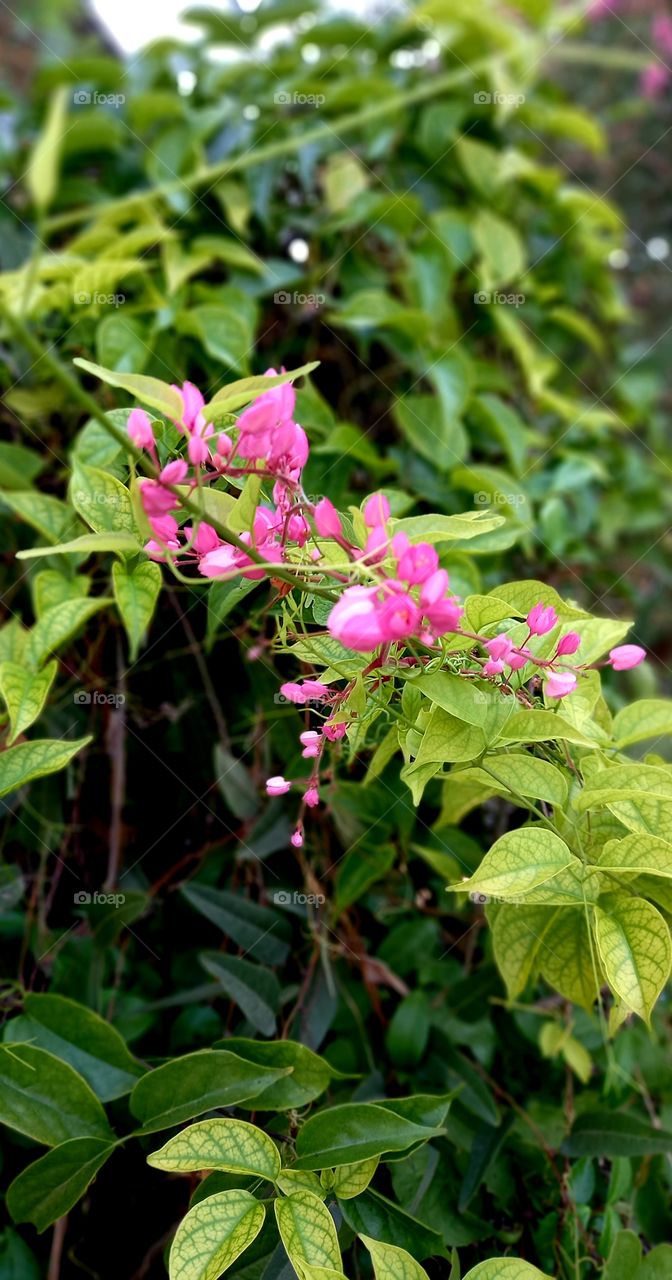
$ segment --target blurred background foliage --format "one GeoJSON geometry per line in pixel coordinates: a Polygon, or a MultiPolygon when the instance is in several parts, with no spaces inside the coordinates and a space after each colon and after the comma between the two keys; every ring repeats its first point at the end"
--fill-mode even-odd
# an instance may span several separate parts
{"type": "MultiPolygon", "coordinates": [[[[227,380],[267,368],[321,362],[298,402],[313,447],[305,487],[344,506],[379,485],[398,513],[495,508],[507,521],[446,563],[457,591],[478,591],[518,577],[542,579],[597,612],[636,618],[634,637],[658,655],[658,673],[636,670],[611,697],[645,696],[668,676],[671,454],[666,428],[669,276],[669,98],[644,99],[637,79],[652,61],[649,7],[595,14],[542,0],[434,0],[344,15],[310,0],[264,0],[253,13],[197,6],[188,11],[193,42],[164,39],[124,57],[98,21],[77,3],[28,2],[16,16],[3,5],[0,27],[7,52],[1,135],[0,292],[27,313],[34,332],[68,362],[76,356],[178,382],[188,377],[208,395],[227,380]],[[30,203],[30,152],[62,85],[61,182],[46,216],[30,203]]],[[[279,676],[266,647],[269,613],[219,587],[195,593],[177,584],[164,593],[147,647],[129,668],[118,624],[94,622],[65,655],[61,692],[44,717],[50,736],[93,727],[95,743],[66,774],[34,784],[27,800],[4,804],[6,999],[11,1011],[19,982],[75,998],[110,1017],[140,1056],[156,1058],[211,1044],[225,1034],[291,1034],[359,1076],[355,1096],[465,1086],[437,1166],[429,1148],[394,1167],[394,1195],[470,1265],[489,1252],[513,1252],[572,1280],[598,1275],[620,1226],[632,1226],[651,1245],[670,1236],[670,1157],[633,1157],[598,1137],[593,1150],[550,1159],[570,1114],[596,1105],[603,1084],[612,1105],[644,1105],[672,1125],[672,1097],[664,1063],[670,1015],[662,1002],[653,1034],[630,1026],[607,1048],[591,1016],[575,1010],[572,1033],[598,1071],[581,1086],[567,1046],[545,1061],[538,1041],[543,1018],[565,1017],[566,1007],[541,987],[534,1011],[506,1008],[481,913],[445,896],[444,885],[508,825],[510,806],[494,798],[456,827],[447,825],[431,786],[418,814],[391,771],[363,789],[356,759],[302,856],[288,853],[284,805],[258,799],[263,777],[294,766],[297,711],[274,702],[279,676]],[[266,1013],[238,1000],[203,966],[202,947],[249,957],[251,988],[265,983],[266,1013]],[[327,893],[327,910],[283,909],[284,945],[263,949],[276,890],[327,893]],[[124,911],[73,909],[73,892],[97,889],[120,859],[124,911]],[[81,689],[124,694],[123,708],[76,702],[81,689]]],[[[164,1242],[185,1207],[180,1184],[147,1214],[152,1185],[140,1153],[126,1152],[104,1172],[72,1218],[60,1276],[161,1277],[164,1242]]],[[[3,438],[23,447],[0,461],[3,489],[63,495],[69,452],[113,471],[118,450],[82,419],[42,364],[3,342],[3,438]]],[[[35,507],[2,509],[5,619],[33,616],[36,570],[17,575],[13,553],[42,533],[35,507]]],[[[0,1250],[0,1279],[47,1274],[50,1242],[9,1228],[0,1250]]],[[[12,1137],[5,1156],[9,1175],[23,1165],[26,1144],[12,1137]]],[[[277,1275],[249,1263],[240,1276],[277,1275]]],[[[95,386],[106,409],[121,399],[95,386]]],[[[429,1273],[448,1277],[449,1263],[433,1262],[429,1273]]]]}

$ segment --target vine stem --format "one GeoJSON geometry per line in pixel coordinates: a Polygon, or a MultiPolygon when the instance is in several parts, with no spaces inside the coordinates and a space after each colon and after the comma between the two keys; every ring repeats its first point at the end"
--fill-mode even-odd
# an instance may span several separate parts
{"type": "MultiPolygon", "coordinates": [[[[68,392],[144,470],[150,477],[156,479],[160,469],[134,444],[123,430],[110,421],[93,396],[81,387],[77,379],[62,363],[60,359],[34,337],[21,318],[14,314],[0,298],[0,315],[6,322],[13,336],[24,346],[37,362],[43,361],[54,376],[68,392]]],[[[244,542],[238,535],[215,516],[208,515],[208,522],[223,540],[243,552],[256,564],[266,567],[266,562],[256,549],[244,542]]],[[[336,592],[313,583],[307,583],[279,565],[273,565],[272,576],[310,595],[320,595],[333,600],[337,599],[336,592]]],[[[162,481],[163,486],[175,496],[181,508],[196,519],[202,519],[204,513],[198,505],[182,493],[179,487],[162,481]]],[[[311,573],[316,568],[311,565],[311,573]]]]}
{"type": "Polygon", "coordinates": [[[153,199],[165,197],[186,190],[191,193],[198,187],[211,186],[223,178],[298,152],[311,145],[357,129],[406,107],[418,104],[475,77],[490,64],[491,60],[483,58],[469,67],[456,69],[359,110],[347,113],[327,123],[318,125],[266,145],[253,148],[216,164],[201,166],[182,178],[177,178],[127,196],[109,200],[53,216],[44,221],[45,232],[59,230],[85,221],[88,217],[122,212],[153,199]]]}

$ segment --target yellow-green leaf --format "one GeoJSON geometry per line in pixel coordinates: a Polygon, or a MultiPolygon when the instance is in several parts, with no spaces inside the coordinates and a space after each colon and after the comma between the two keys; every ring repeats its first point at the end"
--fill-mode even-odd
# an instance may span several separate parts
{"type": "Polygon", "coordinates": [[[57,189],[59,165],[63,138],[66,132],[67,104],[69,93],[68,86],[60,86],[54,93],[51,99],[44,129],[36,142],[26,174],[26,181],[31,197],[38,209],[44,212],[51,203],[57,189]]]}
{"type": "Polygon", "coordinates": [[[43,556],[69,553],[84,554],[112,551],[118,554],[131,554],[140,550],[141,545],[138,539],[133,533],[125,531],[89,533],[69,541],[50,546],[26,549],[16,552],[16,559],[29,559],[43,556]]]}
{"type": "Polygon", "coordinates": [[[493,945],[496,963],[506,986],[509,998],[513,999],[523,991],[533,971],[545,936],[557,912],[557,908],[553,907],[502,903],[496,907],[493,925],[493,945]]]}
{"type": "Polygon", "coordinates": [[[183,408],[182,395],[170,385],[156,378],[138,374],[126,374],[107,369],[95,363],[77,357],[74,362],[78,367],[102,380],[109,385],[125,390],[135,398],[173,419],[181,419],[183,408]]]}
{"type": "Polygon", "coordinates": [[[8,794],[34,779],[57,771],[65,767],[71,759],[91,741],[91,736],[74,741],[52,740],[40,740],[28,741],[11,747],[0,754],[0,796],[8,794]]]}
{"type": "Polygon", "coordinates": [[[523,1260],[512,1258],[492,1258],[478,1264],[465,1275],[464,1280],[553,1280],[549,1276],[523,1260]]]}
{"type": "Polygon", "coordinates": [[[362,1234],[360,1238],[371,1255],[376,1280],[428,1280],[427,1273],[424,1269],[405,1249],[377,1240],[362,1234]]]}
{"type": "Polygon", "coordinates": [[[609,901],[609,908],[596,907],[596,940],[608,982],[616,994],[630,1010],[649,1022],[652,1009],[669,976],[672,959],[672,944],[668,925],[659,911],[644,898],[619,898],[609,901]]]}
{"type": "Polygon", "coordinates": [[[177,1134],[162,1147],[147,1158],[148,1165],[173,1172],[186,1172],[202,1170],[221,1170],[256,1176],[275,1182],[280,1172],[281,1164],[277,1149],[271,1138],[256,1126],[245,1121],[226,1118],[213,1118],[196,1123],[177,1134]]]}
{"type": "Polygon", "coordinates": [[[40,715],[57,671],[57,662],[50,662],[41,672],[33,673],[24,665],[12,662],[3,662],[0,666],[0,692],[7,706],[10,724],[10,734],[7,741],[10,746],[40,715]]]}
{"type": "Polygon", "coordinates": [[[191,1208],[179,1226],[172,1245],[169,1260],[169,1280],[216,1280],[243,1253],[259,1234],[265,1220],[265,1207],[245,1190],[229,1190],[209,1196],[191,1208]]]}
{"type": "Polygon", "coordinates": [[[646,874],[668,878],[672,878],[672,844],[655,836],[644,833],[634,833],[621,839],[609,840],[599,856],[599,867],[610,870],[616,874],[646,874]]]}
{"type": "Polygon", "coordinates": [[[96,597],[92,599],[72,599],[57,605],[46,611],[31,630],[26,651],[26,660],[36,666],[40,666],[45,659],[73,636],[96,611],[112,603],[111,599],[104,597],[96,597]]]}
{"type": "Polygon", "coordinates": [[[128,489],[112,474],[92,466],[76,463],[73,468],[69,492],[73,506],[89,526],[97,533],[124,532],[136,534],[136,526],[131,497],[128,489]]]}
{"type": "Polygon", "coordinates": [[[485,895],[506,898],[520,895],[540,884],[544,883],[575,861],[574,856],[563,840],[552,832],[539,826],[519,829],[505,834],[496,842],[485,856],[476,872],[466,880],[449,886],[454,892],[478,892],[485,895]]]}
{"type": "Polygon", "coordinates": [[[158,565],[151,561],[140,561],[131,568],[125,561],[115,561],[112,570],[114,596],[128,636],[131,660],[135,659],[152,617],[162,581],[161,571],[158,565]]]}
{"type": "Polygon", "coordinates": [[[308,1191],[322,1199],[327,1195],[316,1173],[291,1169],[283,1169],[277,1178],[277,1185],[283,1193],[288,1196],[297,1191],[308,1191]]]}
{"type": "Polygon", "coordinates": [[[282,1241],[292,1264],[298,1271],[302,1265],[329,1268],[339,1271],[343,1269],[334,1221],[321,1199],[307,1191],[297,1191],[286,1198],[275,1201],[276,1220],[282,1241]]]}
{"type": "Polygon", "coordinates": [[[341,1199],[350,1199],[360,1194],[366,1189],[374,1175],[379,1163],[379,1156],[368,1160],[348,1165],[341,1166],[329,1171],[329,1188],[341,1199]]]}
{"type": "Polygon", "coordinates": [[[552,987],[569,1000],[590,1010],[598,994],[600,975],[599,957],[595,956],[596,978],[591,958],[591,945],[583,906],[572,909],[563,908],[557,912],[543,938],[538,957],[541,974],[552,987]]]}
{"type": "Polygon", "coordinates": [[[204,407],[204,415],[208,421],[212,421],[226,413],[231,413],[271,389],[294,381],[301,376],[309,374],[319,365],[319,361],[308,363],[295,370],[271,376],[261,375],[240,379],[229,384],[216,393],[211,402],[204,407]]]}
{"type": "Polygon", "coordinates": [[[656,699],[642,699],[634,702],[625,707],[615,715],[613,726],[614,734],[619,749],[649,738],[672,734],[672,700],[656,699]]]}

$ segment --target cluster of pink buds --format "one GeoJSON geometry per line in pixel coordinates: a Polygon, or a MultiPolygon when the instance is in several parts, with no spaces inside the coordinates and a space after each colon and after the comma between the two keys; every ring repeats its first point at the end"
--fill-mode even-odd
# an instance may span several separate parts
{"type": "MultiPolygon", "coordinates": [[[[290,843],[296,848],[303,846],[303,810],[314,808],[319,804],[320,768],[325,742],[336,742],[345,735],[347,726],[345,722],[339,722],[334,718],[335,708],[345,694],[332,692],[328,686],[318,680],[306,679],[302,683],[288,682],[281,686],[281,695],[288,701],[302,707],[309,703],[329,701],[331,716],[323,721],[318,729],[306,729],[299,736],[303,758],[315,762],[311,767],[310,777],[299,784],[303,790],[301,808],[290,843]]],[[[266,781],[266,793],[272,797],[286,794],[295,784],[281,776],[273,776],[266,781]]]]}
{"type": "MultiPolygon", "coordinates": [[[[141,499],[153,536],[144,548],[153,560],[181,557],[196,561],[200,573],[212,579],[238,573],[251,578],[262,578],[266,571],[242,550],[221,539],[213,527],[202,521],[196,529],[179,527],[180,501],[167,485],[186,485],[189,492],[222,476],[237,478],[256,473],[271,482],[274,507],[261,506],[256,510],[252,532],[240,536],[270,566],[284,561],[288,543],[303,546],[311,530],[302,511],[305,502],[300,479],[310,450],[304,429],[293,420],[295,393],[290,383],[274,387],[260,395],[237,419],[234,436],[225,430],[216,436],[214,426],[205,419],[203,394],[188,381],[181,388],[174,387],[182,399],[182,415],[175,425],[187,439],[187,459],[177,459],[162,469],[157,479],[143,479],[140,484],[141,499]]],[[[156,448],[151,421],[143,409],[134,409],[128,418],[127,431],[134,443],[156,459],[156,448]]],[[[276,370],[268,369],[267,376],[275,376],[276,370]]]]}

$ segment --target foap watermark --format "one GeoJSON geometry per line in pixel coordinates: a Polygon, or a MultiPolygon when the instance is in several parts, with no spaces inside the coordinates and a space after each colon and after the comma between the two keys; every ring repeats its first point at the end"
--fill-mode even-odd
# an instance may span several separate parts
{"type": "Polygon", "coordinates": [[[325,104],[326,98],[324,94],[307,93],[299,91],[286,91],[282,90],[275,93],[273,99],[275,105],[284,106],[309,106],[317,110],[325,104]]]}
{"type": "Polygon", "coordinates": [[[272,896],[274,904],[278,906],[290,906],[294,905],[303,906],[307,905],[316,906],[321,906],[325,904],[327,898],[322,894],[308,894],[283,890],[279,890],[274,892],[272,896]]]}
{"type": "MultiPolygon", "coordinates": [[[[273,701],[277,705],[297,706],[294,700],[286,696],[280,692],[275,692],[273,701]]],[[[304,696],[299,705],[306,706],[313,704],[317,705],[323,702],[323,696],[318,696],[314,697],[304,696]]]]}
{"type": "Polygon", "coordinates": [[[119,893],[111,893],[96,891],[92,893],[85,891],[78,891],[73,896],[74,905],[79,906],[97,905],[107,906],[111,906],[117,909],[123,905],[126,900],[126,895],[119,893]]]}
{"type": "Polygon", "coordinates": [[[469,900],[476,905],[484,906],[490,904],[497,904],[501,903],[509,905],[530,905],[526,900],[525,895],[512,895],[500,896],[488,894],[478,890],[469,892],[469,900]]]}
{"type": "Polygon", "coordinates": [[[73,300],[76,305],[87,305],[110,306],[118,307],[124,305],[126,299],[126,295],[119,293],[107,293],[95,292],[92,294],[86,291],[78,291],[73,296],[73,300]]]}
{"type": "Polygon", "coordinates": [[[524,495],[517,493],[479,491],[474,494],[474,502],[480,506],[509,506],[514,507],[521,506],[525,503],[525,499],[524,495]]]}
{"type": "Polygon", "coordinates": [[[497,91],[493,92],[483,91],[479,91],[473,94],[473,100],[475,105],[499,105],[519,107],[524,103],[526,99],[524,94],[518,93],[505,93],[497,91]]]}
{"type": "Polygon", "coordinates": [[[125,103],[126,99],[125,94],[115,93],[104,93],[97,91],[92,91],[78,87],[73,93],[73,103],[78,106],[90,105],[120,107],[125,103]]]}
{"type": "Polygon", "coordinates": [[[281,290],[274,293],[273,299],[276,304],[321,307],[326,301],[326,295],[319,293],[313,293],[307,294],[295,291],[291,293],[285,290],[281,290]]]}
{"type": "Polygon", "coordinates": [[[118,708],[125,704],[126,699],[124,694],[116,692],[106,693],[100,690],[79,690],[73,696],[73,702],[77,705],[93,705],[110,706],[118,708]]]}
{"type": "Polygon", "coordinates": [[[525,294],[519,293],[505,293],[502,291],[493,291],[481,290],[474,293],[473,298],[475,303],[479,305],[507,305],[514,306],[516,309],[524,304],[526,300],[525,294]]]}

